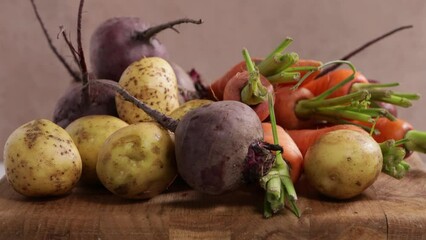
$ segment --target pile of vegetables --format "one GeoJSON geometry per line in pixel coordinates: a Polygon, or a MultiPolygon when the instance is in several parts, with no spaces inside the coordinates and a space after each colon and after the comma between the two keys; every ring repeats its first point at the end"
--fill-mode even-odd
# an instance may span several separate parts
{"type": "Polygon", "coordinates": [[[247,49],[242,50],[242,61],[237,63],[219,78],[204,86],[195,72],[187,73],[169,59],[164,46],[154,37],[162,30],[184,23],[201,24],[201,20],[182,19],[151,27],[138,18],[115,18],[105,21],[94,31],[90,44],[90,59],[94,67],[92,75],[87,69],[81,43],[81,15],[84,1],[80,1],[76,51],[63,29],[62,34],[80,70],[79,74],[73,70],[54,47],[32,0],[32,5],[50,46],[74,79],[73,89],[58,101],[53,120],[37,119],[19,127],[9,136],[4,149],[4,161],[7,180],[15,190],[25,196],[38,197],[66,195],[80,182],[84,186],[102,186],[119,197],[146,200],[164,192],[177,178],[181,178],[192,189],[207,194],[218,195],[238,190],[243,184],[252,184],[265,190],[264,217],[270,217],[287,206],[296,216],[302,215],[297,205],[296,183],[303,177],[319,192],[331,198],[348,199],[360,194],[374,182],[382,172],[400,180],[409,170],[408,156],[413,152],[426,153],[426,132],[416,130],[412,125],[397,116],[397,107],[409,107],[420,95],[392,91],[399,83],[380,83],[369,79],[348,60],[350,55],[339,60],[324,63],[314,59],[300,59],[298,53],[285,51],[293,40],[287,37],[265,58],[252,59],[247,49]]]}

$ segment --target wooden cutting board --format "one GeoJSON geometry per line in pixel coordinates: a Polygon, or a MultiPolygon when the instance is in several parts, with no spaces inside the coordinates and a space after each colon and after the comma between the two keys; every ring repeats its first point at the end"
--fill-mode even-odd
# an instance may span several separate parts
{"type": "Polygon", "coordinates": [[[303,179],[296,186],[299,198],[298,205],[302,211],[302,215],[299,219],[287,210],[281,212],[269,219],[264,219],[262,215],[263,191],[256,187],[248,187],[236,192],[221,196],[208,196],[193,191],[178,181],[165,193],[152,199],[144,201],[126,200],[118,197],[101,188],[95,189],[79,187],[65,197],[37,200],[22,197],[12,189],[4,178],[0,182],[0,239],[217,239],[411,239],[426,239],[426,167],[418,156],[414,155],[408,160],[413,168],[403,180],[397,180],[382,174],[373,186],[368,189],[361,195],[349,201],[336,201],[322,197],[309,187],[303,179]]]}

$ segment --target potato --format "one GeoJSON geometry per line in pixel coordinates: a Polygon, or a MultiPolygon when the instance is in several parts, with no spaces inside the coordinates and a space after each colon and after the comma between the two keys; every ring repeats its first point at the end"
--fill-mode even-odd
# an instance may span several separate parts
{"type": "Polygon", "coordinates": [[[106,115],[89,115],[91,116],[80,117],[69,124],[65,129],[70,135],[79,150],[83,165],[81,181],[86,184],[91,185],[100,184],[96,171],[96,166],[99,150],[105,141],[112,133],[121,128],[130,125],[117,117],[106,115]]]}
{"type": "Polygon", "coordinates": [[[189,101],[188,101],[179,106],[178,108],[171,112],[169,116],[174,119],[179,120],[188,112],[199,107],[213,102],[213,101],[206,99],[194,99],[189,101]]]}
{"type": "MultiPolygon", "coordinates": [[[[119,84],[131,94],[151,107],[167,115],[180,106],[179,103],[177,82],[175,74],[169,63],[163,59],[158,57],[150,57],[148,58],[143,58],[127,67],[120,79],[119,84]]],[[[116,105],[118,114],[120,118],[129,123],[134,123],[146,121],[153,121],[153,119],[132,103],[124,100],[118,93],[116,96],[116,105]]]]}
{"type": "Polygon", "coordinates": [[[38,119],[27,123],[17,128],[7,139],[4,149],[4,162],[6,177],[8,181],[15,190],[25,196],[56,196],[69,193],[77,183],[82,173],[82,162],[78,150],[69,134],[62,128],[49,120],[43,119],[38,119]]]}
{"type": "Polygon", "coordinates": [[[306,153],[304,163],[304,173],[309,183],[320,192],[327,196],[338,199],[348,199],[358,195],[375,182],[381,171],[383,163],[383,158],[381,149],[377,142],[367,134],[351,130],[336,130],[323,135],[310,147],[306,153]]]}
{"type": "Polygon", "coordinates": [[[100,180],[106,188],[116,195],[127,198],[141,199],[145,199],[153,197],[161,193],[170,185],[177,175],[176,165],[174,155],[174,145],[167,131],[157,123],[153,122],[142,122],[122,128],[113,133],[105,142],[100,151],[96,170],[100,180]]]}

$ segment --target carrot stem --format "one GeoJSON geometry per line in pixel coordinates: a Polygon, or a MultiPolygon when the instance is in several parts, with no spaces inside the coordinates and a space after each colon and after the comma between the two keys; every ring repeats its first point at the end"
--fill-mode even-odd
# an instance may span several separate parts
{"type": "Polygon", "coordinates": [[[249,73],[249,77],[248,82],[241,91],[241,101],[249,105],[256,105],[266,100],[267,94],[267,87],[263,86],[260,80],[260,75],[251,58],[247,49],[243,49],[242,53],[246,63],[247,70],[249,73]]]}
{"type": "Polygon", "coordinates": [[[272,84],[281,83],[297,83],[300,78],[300,73],[298,72],[292,72],[282,71],[278,73],[269,77],[268,78],[269,82],[274,83],[272,84]]]}
{"type": "MultiPolygon", "coordinates": [[[[293,183],[290,178],[289,169],[288,165],[283,159],[281,151],[276,151],[276,158],[273,166],[269,172],[260,180],[261,184],[266,190],[264,217],[271,217],[273,213],[274,213],[284,208],[285,204],[286,198],[290,204],[290,208],[296,216],[300,217],[300,211],[296,205],[297,195],[293,183]]],[[[268,98],[270,117],[274,143],[275,144],[279,145],[276,120],[275,118],[273,98],[269,93],[268,98]]]]}
{"type": "Polygon", "coordinates": [[[409,169],[410,169],[410,165],[404,161],[404,157],[406,156],[406,152],[404,147],[400,146],[402,142],[407,140],[401,141],[396,141],[391,139],[379,144],[382,152],[383,158],[383,163],[382,172],[395,178],[399,179],[405,176],[409,169]]]}
{"type": "Polygon", "coordinates": [[[282,52],[294,41],[290,38],[286,38],[263,60],[256,66],[258,67],[260,72],[264,75],[268,72],[273,70],[273,68],[278,67],[280,62],[279,60],[282,56],[282,52]]]}
{"type": "Polygon", "coordinates": [[[424,153],[426,153],[426,131],[410,130],[405,134],[405,138],[409,140],[403,145],[405,146],[407,150],[419,152],[424,153]]]}
{"type": "Polygon", "coordinates": [[[368,90],[371,94],[371,101],[377,101],[384,102],[393,104],[397,106],[404,107],[406,108],[412,106],[411,100],[416,100],[420,98],[420,94],[410,93],[400,93],[396,92],[386,89],[381,89],[383,88],[399,86],[399,83],[387,83],[383,84],[369,83],[356,83],[351,86],[351,92],[362,90],[368,90]]]}

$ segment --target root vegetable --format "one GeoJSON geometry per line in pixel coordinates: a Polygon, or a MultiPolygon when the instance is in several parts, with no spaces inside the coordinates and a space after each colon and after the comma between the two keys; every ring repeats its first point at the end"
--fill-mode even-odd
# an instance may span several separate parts
{"type": "Polygon", "coordinates": [[[80,84],[73,84],[69,89],[56,103],[53,114],[53,121],[61,127],[65,128],[72,122],[81,117],[91,115],[108,115],[118,117],[115,102],[115,91],[111,90],[111,89],[100,84],[91,84],[91,79],[88,85],[84,86],[80,84]],[[85,87],[88,92],[89,99],[85,99],[83,94],[85,87]]]}
{"type": "MultiPolygon", "coordinates": [[[[248,154],[256,148],[261,149],[261,142],[263,138],[263,134],[260,121],[251,109],[245,104],[235,101],[221,101],[206,105],[201,107],[187,113],[180,121],[175,132],[176,156],[178,171],[181,177],[193,188],[200,191],[211,194],[220,194],[235,190],[241,186],[244,182],[244,171],[247,166],[246,161],[248,154]]],[[[265,165],[265,170],[270,169],[265,165]]],[[[258,173],[262,175],[265,173],[258,173]]]]}
{"type": "Polygon", "coordinates": [[[374,139],[367,135],[356,131],[348,130],[336,130],[325,134],[318,139],[308,150],[305,156],[304,167],[304,172],[308,181],[313,187],[326,196],[338,199],[348,199],[357,196],[374,183],[382,170],[383,158],[380,147],[374,139]]]}
{"type": "Polygon", "coordinates": [[[62,35],[70,50],[75,61],[79,66],[80,72],[74,71],[70,65],[66,61],[53,44],[51,39],[38,12],[35,2],[31,0],[32,7],[39,22],[49,45],[51,49],[73,78],[73,82],[69,89],[58,101],[55,107],[53,117],[53,121],[64,128],[71,122],[83,116],[95,114],[103,114],[117,116],[117,113],[115,107],[115,92],[101,85],[95,85],[90,84],[94,77],[93,74],[89,74],[85,61],[84,53],[82,48],[81,37],[81,29],[82,15],[84,0],[80,1],[78,13],[77,32],[77,40],[78,48],[75,50],[72,44],[67,37],[66,31],[62,29],[62,35]]]}
{"type": "Polygon", "coordinates": [[[256,113],[261,121],[265,120],[269,115],[268,105],[268,101],[267,96],[274,91],[273,87],[266,77],[262,76],[259,72],[255,67],[253,62],[251,59],[247,50],[243,48],[243,54],[246,64],[246,70],[239,72],[233,77],[229,80],[225,87],[223,95],[223,100],[233,100],[242,102],[250,106],[256,113]]]}
{"type": "Polygon", "coordinates": [[[171,112],[169,116],[174,119],[177,120],[179,120],[190,111],[202,106],[208,104],[212,103],[213,101],[206,99],[195,99],[186,102],[180,106],[172,112],[171,112]]]}
{"type": "Polygon", "coordinates": [[[93,67],[94,74],[100,79],[108,79],[118,81],[126,68],[134,62],[139,60],[144,57],[159,57],[164,59],[168,58],[166,47],[156,38],[157,34],[166,29],[172,29],[176,31],[175,25],[186,23],[201,24],[202,20],[195,20],[184,18],[151,27],[140,18],[134,17],[117,17],[108,19],[97,27],[93,33],[90,40],[90,60],[93,67]]]}
{"type": "MultiPolygon", "coordinates": [[[[296,144],[286,130],[279,126],[277,126],[277,132],[280,145],[283,147],[284,151],[282,155],[287,164],[289,164],[290,176],[293,183],[297,182],[301,175],[303,167],[303,156],[301,152],[296,144]]],[[[262,122],[262,126],[264,133],[264,140],[269,143],[274,144],[272,129],[272,124],[269,122],[262,122]]]]}
{"type": "Polygon", "coordinates": [[[113,133],[119,129],[129,125],[119,118],[107,115],[89,115],[77,119],[69,124],[65,129],[69,134],[77,147],[81,157],[83,166],[81,181],[85,184],[94,186],[100,184],[96,171],[96,165],[100,149],[107,138],[113,133]]]}
{"type": "Polygon", "coordinates": [[[121,128],[108,137],[99,152],[96,168],[97,174],[100,180],[105,187],[113,193],[124,198],[141,199],[151,198],[163,192],[173,181],[177,175],[174,154],[174,145],[168,133],[168,131],[155,122],[144,122],[131,125],[121,128]]]}
{"type": "MultiPolygon", "coordinates": [[[[379,142],[375,139],[378,143],[382,151],[383,159],[383,166],[382,171],[387,174],[398,179],[403,177],[408,171],[410,167],[408,163],[404,159],[406,152],[403,145],[404,143],[399,139],[388,139],[379,142]]],[[[325,134],[331,132],[338,130],[349,130],[354,131],[370,136],[365,129],[359,126],[351,124],[339,124],[337,125],[329,126],[316,129],[311,129],[289,130],[287,132],[291,137],[295,143],[298,147],[303,156],[305,156],[308,149],[313,146],[318,139],[325,134]]]]}
{"type": "Polygon", "coordinates": [[[80,178],[82,171],[82,162],[77,148],[69,134],[63,129],[49,120],[43,119],[38,119],[29,122],[17,128],[8,138],[4,147],[4,155],[3,155],[6,178],[15,191],[23,195],[33,197],[56,196],[67,194],[72,190],[80,178]]]}
{"type": "MultiPolygon", "coordinates": [[[[150,57],[148,58],[143,58],[138,61],[133,63],[124,71],[119,83],[123,87],[137,98],[146,103],[153,108],[165,114],[169,114],[174,110],[179,107],[178,90],[176,77],[170,64],[162,58],[156,57],[150,57]]],[[[129,123],[135,123],[145,121],[152,121],[152,118],[146,113],[131,103],[126,101],[120,95],[116,95],[116,106],[119,117],[129,123]]]]}

